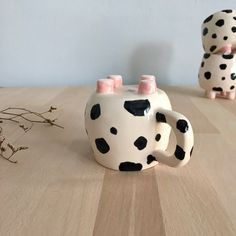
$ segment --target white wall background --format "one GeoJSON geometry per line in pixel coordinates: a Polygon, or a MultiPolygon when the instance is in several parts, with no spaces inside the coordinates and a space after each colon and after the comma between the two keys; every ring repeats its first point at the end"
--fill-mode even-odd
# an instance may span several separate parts
{"type": "Polygon", "coordinates": [[[109,74],[122,74],[128,84],[137,82],[137,77],[141,74],[155,74],[159,79],[159,84],[184,85],[197,84],[198,69],[203,52],[200,31],[201,23],[207,16],[216,11],[224,9],[236,8],[236,0],[168,0],[49,0],[0,0],[0,86],[34,86],[77,85],[94,84],[98,78],[102,78],[109,74]]]}

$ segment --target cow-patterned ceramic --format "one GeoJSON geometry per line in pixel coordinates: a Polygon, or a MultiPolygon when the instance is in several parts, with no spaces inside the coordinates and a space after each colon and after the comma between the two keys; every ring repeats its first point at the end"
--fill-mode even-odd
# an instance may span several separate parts
{"type": "Polygon", "coordinates": [[[159,162],[174,167],[185,165],[189,161],[193,148],[193,131],[190,122],[186,117],[179,113],[172,111],[170,102],[165,92],[157,88],[154,76],[142,76],[139,85],[123,86],[121,76],[113,75],[106,79],[98,80],[97,85],[97,91],[93,93],[87,103],[85,111],[85,127],[97,162],[104,166],[115,170],[126,171],[139,171],[154,166],[159,162]],[[174,153],[169,153],[167,149],[171,127],[175,134],[177,142],[174,153]]]}
{"type": "Polygon", "coordinates": [[[226,55],[211,54],[205,53],[203,57],[199,72],[199,83],[202,88],[206,90],[206,94],[209,98],[214,99],[217,94],[224,96],[230,99],[234,99],[235,95],[236,81],[236,55],[232,54],[226,55]]]}
{"type": "Polygon", "coordinates": [[[218,53],[222,54],[225,52],[228,54],[235,50],[236,46],[236,11],[234,10],[222,10],[224,11],[217,12],[211,15],[205,19],[202,25],[202,40],[204,51],[207,53],[218,53]]]}

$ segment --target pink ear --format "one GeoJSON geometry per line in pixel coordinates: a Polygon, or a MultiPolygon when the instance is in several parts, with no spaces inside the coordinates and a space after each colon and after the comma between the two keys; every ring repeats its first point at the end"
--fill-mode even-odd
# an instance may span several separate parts
{"type": "Polygon", "coordinates": [[[146,94],[146,95],[155,93],[156,91],[156,84],[153,82],[156,82],[152,80],[148,80],[142,79],[139,83],[138,89],[138,93],[141,94],[146,94]]]}
{"type": "Polygon", "coordinates": [[[111,79],[114,81],[114,86],[115,88],[119,88],[123,86],[123,80],[121,75],[110,75],[106,78],[111,79]]]}
{"type": "Polygon", "coordinates": [[[97,82],[97,93],[102,93],[104,94],[109,93],[113,93],[114,91],[114,80],[108,79],[99,79],[97,82]]]}
{"type": "Polygon", "coordinates": [[[153,85],[153,87],[154,85],[157,91],[157,88],[156,79],[154,75],[143,75],[140,77],[140,81],[144,80],[148,81],[152,81],[151,82],[153,85]]]}

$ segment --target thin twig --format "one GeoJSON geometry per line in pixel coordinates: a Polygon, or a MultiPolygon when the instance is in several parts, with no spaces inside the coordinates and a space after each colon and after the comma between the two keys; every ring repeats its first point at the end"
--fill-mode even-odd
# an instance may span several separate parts
{"type": "MultiPolygon", "coordinates": [[[[56,119],[51,119],[46,117],[45,114],[51,113],[57,109],[57,108],[51,106],[47,111],[41,112],[42,113],[29,110],[25,108],[9,107],[2,110],[0,110],[0,115],[4,115],[4,117],[0,117],[0,123],[3,123],[3,121],[8,121],[19,124],[19,127],[25,131],[23,132],[28,132],[32,128],[35,123],[45,124],[49,124],[49,125],[58,127],[63,129],[64,127],[56,123],[56,119]],[[21,120],[27,121],[30,125],[28,126],[23,125],[25,124],[21,124],[21,120]],[[32,118],[26,117],[28,114],[36,118],[30,119],[32,118]],[[17,114],[16,111],[20,111],[17,114]]],[[[17,161],[11,159],[17,152],[28,149],[28,147],[22,146],[21,146],[17,148],[12,145],[12,144],[8,143],[5,146],[5,138],[2,134],[2,128],[0,125],[0,157],[12,163],[17,163],[17,161]],[[11,153],[7,155],[6,153],[8,148],[8,151],[9,149],[11,153]]]]}

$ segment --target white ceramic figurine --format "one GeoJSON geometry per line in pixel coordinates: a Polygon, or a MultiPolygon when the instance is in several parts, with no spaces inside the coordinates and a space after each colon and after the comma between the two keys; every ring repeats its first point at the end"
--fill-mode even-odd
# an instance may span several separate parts
{"type": "Polygon", "coordinates": [[[217,95],[221,97],[227,98],[231,100],[235,98],[236,80],[236,54],[235,56],[236,48],[236,10],[222,10],[224,11],[217,12],[211,15],[205,19],[202,25],[202,41],[204,50],[205,50],[199,71],[199,81],[200,85],[206,92],[206,96],[211,99],[214,99],[217,95]]]}

